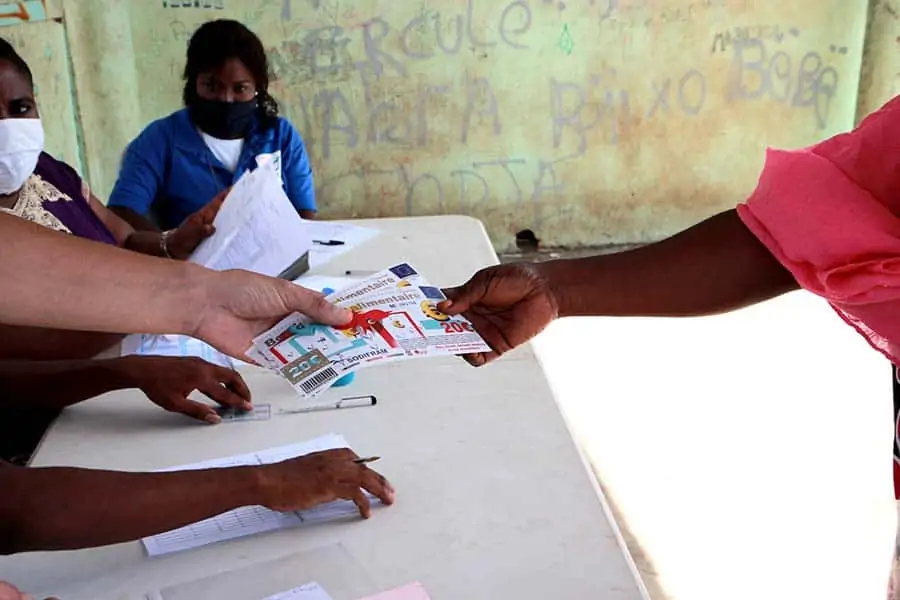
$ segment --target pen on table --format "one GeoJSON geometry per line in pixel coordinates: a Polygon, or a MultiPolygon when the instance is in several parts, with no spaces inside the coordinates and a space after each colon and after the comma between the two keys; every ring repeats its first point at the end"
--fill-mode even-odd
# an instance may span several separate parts
{"type": "Polygon", "coordinates": [[[332,403],[309,406],[296,409],[279,409],[279,414],[300,414],[339,409],[372,406],[377,405],[377,398],[373,395],[366,395],[364,396],[358,396],[342,398],[336,402],[332,403]]]}
{"type": "Polygon", "coordinates": [[[326,246],[340,246],[346,244],[342,241],[338,240],[312,240],[316,244],[326,246]]]}

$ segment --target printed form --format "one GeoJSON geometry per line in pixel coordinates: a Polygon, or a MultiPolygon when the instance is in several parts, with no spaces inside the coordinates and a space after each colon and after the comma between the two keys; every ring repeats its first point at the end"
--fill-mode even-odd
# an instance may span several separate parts
{"type": "MultiPolygon", "coordinates": [[[[274,530],[295,527],[303,524],[334,520],[357,514],[358,510],[353,501],[339,500],[308,510],[281,513],[259,506],[244,507],[177,529],[145,538],[142,541],[149,555],[156,556],[182,551],[206,545],[274,530]]],[[[322,450],[349,447],[345,439],[338,434],[330,434],[303,443],[273,448],[257,452],[216,459],[162,470],[162,472],[270,464],[322,450]]],[[[377,499],[370,495],[372,502],[379,503],[377,499]]]]}

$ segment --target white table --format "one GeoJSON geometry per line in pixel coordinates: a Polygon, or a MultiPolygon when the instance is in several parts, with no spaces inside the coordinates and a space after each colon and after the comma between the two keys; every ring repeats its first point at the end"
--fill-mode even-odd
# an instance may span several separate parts
{"type": "MultiPolygon", "coordinates": [[[[457,359],[432,359],[384,366],[360,372],[351,387],[328,392],[334,397],[373,392],[379,399],[377,407],[276,417],[266,422],[200,426],[160,410],[134,392],[114,393],[67,410],[55,424],[35,457],[34,466],[69,465],[128,470],[149,470],[281,445],[332,432],[342,433],[359,453],[383,456],[377,466],[399,490],[396,506],[378,510],[369,521],[353,520],[261,535],[150,560],[138,542],[84,551],[32,554],[0,559],[0,575],[33,593],[55,593],[66,600],[118,598],[243,567],[293,553],[340,547],[350,556],[347,571],[365,572],[375,591],[419,580],[435,600],[574,599],[638,600],[646,595],[601,494],[569,432],[531,348],[525,347],[490,367],[475,370],[457,359]]],[[[438,286],[463,282],[477,269],[497,260],[480,222],[463,216],[359,221],[384,232],[379,238],[324,267],[320,272],[338,276],[346,269],[375,270],[403,260],[411,261],[438,286]]],[[[275,408],[299,403],[291,388],[274,375],[254,369],[245,374],[257,402],[271,402],[275,408]]],[[[335,593],[335,600],[353,600],[335,593]]]]}
{"type": "Polygon", "coordinates": [[[535,344],[549,380],[580,443],[649,564],[647,587],[664,589],[667,598],[697,600],[820,600],[879,599],[885,596],[896,519],[891,482],[891,388],[888,363],[820,299],[803,291],[727,315],[695,319],[573,319],[555,322],[535,344]]]}

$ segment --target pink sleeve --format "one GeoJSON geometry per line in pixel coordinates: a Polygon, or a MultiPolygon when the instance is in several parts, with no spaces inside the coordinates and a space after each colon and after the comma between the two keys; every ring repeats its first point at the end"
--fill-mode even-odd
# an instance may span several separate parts
{"type": "Polygon", "coordinates": [[[757,188],[746,202],[738,207],[738,214],[746,225],[794,276],[802,287],[828,300],[837,311],[878,349],[897,362],[900,357],[900,217],[900,112],[900,102],[895,99],[867,118],[851,133],[839,135],[807,149],[793,151],[769,150],[757,188]]]}

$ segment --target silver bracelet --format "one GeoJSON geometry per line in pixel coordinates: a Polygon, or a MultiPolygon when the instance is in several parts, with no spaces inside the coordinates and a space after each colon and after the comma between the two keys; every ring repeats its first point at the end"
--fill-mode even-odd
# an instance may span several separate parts
{"type": "Polygon", "coordinates": [[[160,240],[160,249],[163,255],[168,258],[173,259],[175,258],[170,254],[168,247],[168,240],[171,235],[176,231],[174,230],[168,230],[161,233],[160,240]]]}

